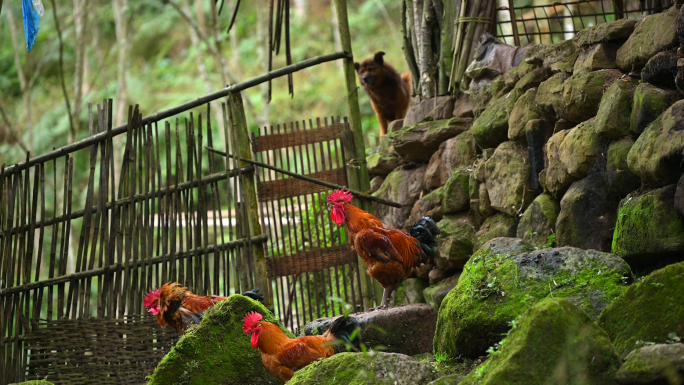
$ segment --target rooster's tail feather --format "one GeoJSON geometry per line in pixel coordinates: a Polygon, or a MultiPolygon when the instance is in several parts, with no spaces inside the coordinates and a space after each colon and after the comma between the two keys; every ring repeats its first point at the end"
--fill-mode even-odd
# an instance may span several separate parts
{"type": "MultiPolygon", "coordinates": [[[[330,326],[326,334],[334,336],[338,340],[342,341],[347,344],[351,344],[359,348],[359,339],[357,337],[352,340],[352,335],[356,329],[360,329],[360,325],[357,319],[350,317],[341,316],[336,319],[333,322],[330,326]]],[[[337,353],[347,351],[343,345],[338,345],[335,349],[337,353]]]]}

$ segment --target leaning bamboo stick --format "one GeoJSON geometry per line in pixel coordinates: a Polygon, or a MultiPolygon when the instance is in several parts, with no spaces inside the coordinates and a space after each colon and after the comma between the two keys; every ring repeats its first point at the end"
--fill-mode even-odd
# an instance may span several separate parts
{"type": "Polygon", "coordinates": [[[334,189],[344,189],[348,191],[353,195],[363,199],[398,208],[401,208],[401,204],[395,202],[387,201],[387,200],[353,190],[346,187],[312,178],[294,173],[287,170],[256,161],[240,157],[235,156],[219,150],[205,146],[206,149],[212,152],[225,156],[233,158],[237,158],[242,161],[273,170],[279,173],[285,174],[289,176],[334,189]]]}

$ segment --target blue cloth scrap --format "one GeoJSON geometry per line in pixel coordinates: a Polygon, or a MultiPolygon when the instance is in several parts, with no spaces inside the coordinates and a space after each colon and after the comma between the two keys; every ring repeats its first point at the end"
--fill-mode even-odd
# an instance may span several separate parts
{"type": "Polygon", "coordinates": [[[36,39],[39,26],[40,17],[38,13],[34,8],[32,4],[31,0],[22,0],[22,4],[23,18],[27,51],[30,52],[33,46],[36,39]]]}

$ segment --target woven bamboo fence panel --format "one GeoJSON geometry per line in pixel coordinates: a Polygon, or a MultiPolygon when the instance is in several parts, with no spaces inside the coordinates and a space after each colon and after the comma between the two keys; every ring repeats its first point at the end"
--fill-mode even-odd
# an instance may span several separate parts
{"type": "Polygon", "coordinates": [[[161,121],[143,117],[137,106],[129,108],[126,128],[117,139],[112,130],[113,101],[107,100],[89,110],[90,146],[73,144],[60,149],[50,155],[27,159],[25,163],[0,169],[0,384],[45,378],[57,384],[88,383],[143,383],[176,338],[175,332],[163,330],[146,314],[142,301],[145,291],[169,281],[178,281],[200,295],[210,294],[229,295],[254,288],[252,247],[261,247],[267,237],[241,230],[247,218],[241,175],[253,175],[255,168],[211,155],[202,146],[214,147],[214,134],[223,132],[225,149],[232,151],[238,147],[232,120],[234,105],[223,106],[221,124],[212,123],[209,104],[183,118],[177,117],[161,121]]]}
{"type": "MultiPolygon", "coordinates": [[[[351,305],[354,310],[362,310],[361,274],[356,253],[352,251],[343,228],[331,221],[326,205],[327,196],[331,191],[328,187],[288,176],[266,168],[257,168],[258,199],[264,232],[268,234],[267,253],[267,270],[272,283],[276,313],[292,331],[317,318],[342,314],[344,303],[351,305]]],[[[348,186],[344,148],[341,141],[343,133],[349,133],[349,123],[338,118],[324,119],[319,119],[261,128],[259,136],[252,136],[253,149],[258,161],[302,175],[343,186],[348,186]]]]}

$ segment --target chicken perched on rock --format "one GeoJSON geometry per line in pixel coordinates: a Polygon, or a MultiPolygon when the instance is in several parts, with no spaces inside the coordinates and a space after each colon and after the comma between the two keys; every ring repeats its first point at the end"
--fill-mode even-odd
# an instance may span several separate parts
{"type": "Polygon", "coordinates": [[[327,203],[330,209],[332,220],[339,225],[345,225],[352,247],[364,261],[367,266],[367,273],[374,279],[380,282],[384,290],[382,302],[379,308],[386,308],[389,304],[389,299],[396,289],[410,274],[413,268],[432,261],[434,257],[435,237],[439,234],[439,230],[434,221],[428,217],[421,218],[411,229],[410,234],[404,231],[386,227],[378,218],[352,205],[352,194],[343,190],[336,190],[328,196],[327,203]]]}
{"type": "Polygon", "coordinates": [[[288,382],[296,371],[321,358],[329,357],[339,352],[345,351],[343,342],[350,343],[350,337],[354,330],[360,326],[354,318],[341,316],[334,321],[326,332],[320,336],[307,336],[291,339],[276,325],[262,320],[264,316],[255,312],[251,312],[244,316],[243,331],[251,337],[251,343],[253,347],[259,349],[261,353],[263,364],[270,373],[284,382],[288,382]]]}
{"type": "Polygon", "coordinates": [[[206,296],[199,296],[192,293],[186,288],[175,282],[170,282],[165,284],[161,288],[154,290],[150,290],[144,298],[143,303],[148,312],[157,316],[158,323],[163,327],[170,327],[183,335],[190,325],[199,323],[205,311],[209,308],[214,306],[218,302],[228,298],[214,295],[206,296]]]}

